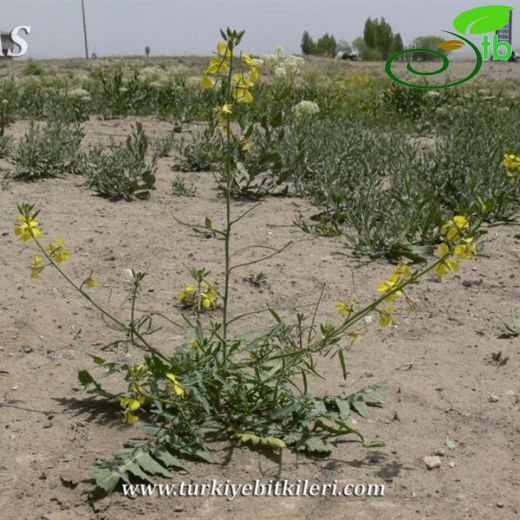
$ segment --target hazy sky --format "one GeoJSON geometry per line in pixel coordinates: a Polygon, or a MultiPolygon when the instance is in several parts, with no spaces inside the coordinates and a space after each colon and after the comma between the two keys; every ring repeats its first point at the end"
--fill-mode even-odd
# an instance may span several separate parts
{"type": "MultiPolygon", "coordinates": [[[[493,1],[467,0],[277,0],[84,0],[88,27],[89,51],[95,51],[99,56],[141,54],[145,46],[150,45],[153,55],[209,55],[219,38],[218,28],[228,26],[246,30],[243,48],[255,54],[271,51],[277,45],[283,45],[288,52],[298,53],[302,32],[307,29],[315,39],[327,31],[336,37],[350,42],[362,33],[366,18],[384,16],[395,32],[401,32],[405,45],[418,35],[441,34],[441,29],[453,30],[451,22],[459,12],[476,6],[493,4],[493,1]]],[[[18,25],[32,25],[32,34],[26,38],[29,44],[28,58],[84,56],[81,10],[81,0],[0,0],[0,28],[7,31],[18,25]]],[[[499,2],[513,7],[513,47],[520,48],[520,0],[501,0],[499,2]]]]}

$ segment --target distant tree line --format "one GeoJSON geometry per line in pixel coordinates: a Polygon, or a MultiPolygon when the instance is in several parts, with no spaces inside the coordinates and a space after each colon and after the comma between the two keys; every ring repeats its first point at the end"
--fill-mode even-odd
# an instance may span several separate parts
{"type": "MultiPolygon", "coordinates": [[[[429,36],[423,36],[415,38],[412,42],[410,46],[411,49],[416,48],[420,48],[427,49],[436,50],[446,55],[446,51],[437,47],[440,42],[444,41],[444,38],[434,35],[429,36]]],[[[432,53],[421,52],[417,52],[412,54],[412,59],[416,60],[425,61],[436,61],[440,59],[432,53]]]]}
{"type": "Polygon", "coordinates": [[[337,53],[338,47],[336,40],[333,35],[325,34],[315,42],[307,30],[302,35],[301,50],[304,55],[314,55],[334,57],[337,53]]]}
{"type": "Polygon", "coordinates": [[[365,24],[363,36],[357,38],[352,42],[352,46],[348,43],[343,41],[337,42],[334,36],[326,33],[315,42],[307,30],[303,34],[301,44],[301,50],[304,55],[314,55],[334,57],[340,51],[351,53],[353,47],[362,58],[366,60],[386,60],[390,55],[404,49],[402,39],[399,33],[394,35],[390,25],[382,17],[381,20],[368,18],[365,24]]]}
{"type": "MultiPolygon", "coordinates": [[[[387,60],[391,55],[404,49],[403,41],[399,33],[394,34],[390,25],[382,18],[368,18],[365,23],[363,34],[350,43],[340,40],[338,43],[333,35],[326,33],[315,42],[307,30],[302,35],[301,48],[303,55],[313,55],[329,57],[335,57],[340,50],[349,55],[354,51],[364,60],[371,61],[387,60]]],[[[437,50],[446,54],[446,51],[437,48],[438,44],[443,41],[442,37],[429,35],[415,38],[407,49],[419,48],[437,50]]],[[[431,53],[418,52],[405,56],[407,60],[431,61],[440,59],[431,53]]]]}
{"type": "Polygon", "coordinates": [[[364,60],[385,60],[391,55],[404,49],[403,43],[400,33],[394,35],[391,27],[382,17],[381,20],[368,18],[365,23],[364,33],[362,37],[358,37],[353,43],[353,45],[364,60]]]}

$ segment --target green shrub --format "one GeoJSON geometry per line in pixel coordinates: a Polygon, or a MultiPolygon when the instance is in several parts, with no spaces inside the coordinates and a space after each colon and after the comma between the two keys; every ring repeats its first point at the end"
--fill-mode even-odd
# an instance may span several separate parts
{"type": "Polygon", "coordinates": [[[196,197],[198,193],[196,188],[193,183],[189,183],[180,175],[176,175],[172,181],[172,193],[174,196],[187,197],[196,197]]]}
{"type": "Polygon", "coordinates": [[[0,138],[0,158],[3,158],[8,157],[11,151],[12,147],[12,140],[9,136],[1,135],[0,138]]]}
{"type": "Polygon", "coordinates": [[[223,148],[222,139],[217,133],[216,125],[214,120],[210,120],[208,127],[202,131],[197,131],[188,143],[183,137],[174,143],[175,159],[172,167],[172,171],[187,172],[211,171],[215,170],[222,154],[223,148]]]}
{"type": "Polygon", "coordinates": [[[143,129],[142,124],[138,122],[134,125],[132,133],[127,138],[125,143],[111,146],[108,150],[99,145],[91,148],[81,161],[81,173],[88,179],[89,187],[98,194],[113,199],[148,198],[155,183],[156,159],[147,160],[146,155],[149,145],[149,141],[143,129]]]}
{"type": "Polygon", "coordinates": [[[173,131],[171,131],[164,136],[158,138],[153,141],[152,145],[153,153],[154,157],[160,158],[169,157],[174,146],[175,142],[175,137],[173,131]]]}
{"type": "Polygon", "coordinates": [[[14,177],[25,180],[37,180],[43,178],[52,178],[64,173],[75,173],[78,159],[80,146],[84,135],[82,128],[78,124],[70,125],[57,119],[53,119],[42,125],[37,125],[34,121],[30,122],[29,130],[19,142],[14,152],[12,159],[16,166],[14,177]]]}
{"type": "Polygon", "coordinates": [[[30,61],[29,61],[22,71],[22,75],[27,76],[40,76],[44,74],[44,69],[37,63],[30,61]]]}
{"type": "Polygon", "coordinates": [[[496,98],[466,95],[418,96],[407,93],[408,99],[427,100],[427,104],[418,104],[425,117],[413,123],[425,128],[423,120],[429,119],[429,127],[437,131],[420,139],[410,136],[410,120],[396,118],[391,133],[385,127],[369,126],[364,119],[346,118],[345,114],[314,120],[301,127],[295,125],[282,146],[283,161],[299,193],[310,198],[320,210],[313,223],[302,217],[296,223],[303,229],[312,233],[332,235],[344,234],[349,244],[361,254],[373,257],[406,255],[414,259],[427,253],[438,240],[440,223],[453,214],[463,214],[481,221],[495,222],[513,219],[518,208],[519,186],[510,184],[501,165],[504,152],[518,149],[519,141],[517,127],[520,111],[518,104],[505,102],[501,110],[496,110],[496,98]]]}

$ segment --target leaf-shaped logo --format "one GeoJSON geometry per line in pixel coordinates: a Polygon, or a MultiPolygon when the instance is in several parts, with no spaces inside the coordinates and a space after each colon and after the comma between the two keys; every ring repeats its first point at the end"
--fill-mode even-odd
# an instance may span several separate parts
{"type": "Polygon", "coordinates": [[[474,8],[460,13],[455,19],[453,23],[456,30],[461,34],[465,34],[469,26],[470,28],[469,34],[479,34],[491,32],[503,28],[509,21],[509,14],[513,7],[501,5],[492,5],[474,8]]]}
{"type": "Polygon", "coordinates": [[[465,44],[463,41],[459,40],[447,40],[442,42],[437,45],[437,48],[442,49],[447,51],[451,51],[456,50],[464,46],[465,44]]]}

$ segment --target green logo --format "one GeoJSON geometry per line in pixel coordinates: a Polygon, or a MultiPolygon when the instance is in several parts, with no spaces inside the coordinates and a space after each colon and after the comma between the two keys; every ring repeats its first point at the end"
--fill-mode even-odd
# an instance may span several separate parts
{"type": "MultiPolygon", "coordinates": [[[[414,88],[422,88],[437,89],[454,87],[472,79],[480,70],[483,60],[489,60],[491,53],[494,60],[507,61],[512,55],[511,45],[506,41],[499,41],[498,36],[494,35],[491,42],[487,34],[483,37],[481,44],[483,50],[482,53],[475,44],[460,34],[448,31],[442,31],[457,38],[443,41],[437,46],[439,50],[420,48],[403,50],[390,56],[386,63],[385,70],[389,77],[396,82],[402,85],[414,88]],[[426,72],[416,70],[410,62],[407,65],[407,70],[414,75],[423,76],[434,76],[447,70],[450,64],[448,58],[443,51],[452,51],[463,48],[466,44],[475,52],[476,61],[475,66],[468,76],[462,79],[442,85],[415,84],[398,78],[392,70],[392,66],[394,61],[405,55],[421,52],[436,55],[441,61],[441,65],[437,70],[426,72]],[[505,53],[500,53],[500,49],[505,49],[505,53]]],[[[463,34],[481,34],[500,30],[510,22],[512,7],[501,5],[479,7],[462,12],[454,19],[453,24],[455,30],[463,34]]]]}

